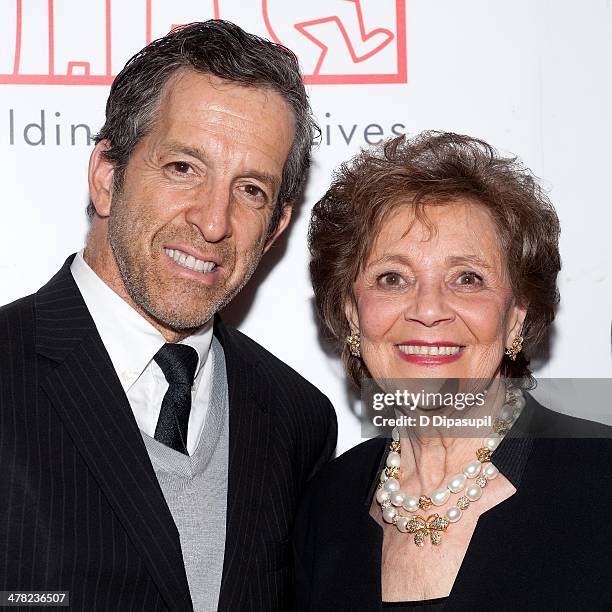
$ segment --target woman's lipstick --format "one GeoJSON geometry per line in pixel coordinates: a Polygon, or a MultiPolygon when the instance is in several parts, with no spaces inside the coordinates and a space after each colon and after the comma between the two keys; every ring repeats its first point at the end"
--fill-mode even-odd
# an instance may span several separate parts
{"type": "Polygon", "coordinates": [[[428,342],[417,340],[410,340],[396,345],[397,351],[400,358],[408,362],[420,365],[429,366],[445,365],[458,360],[461,356],[463,352],[464,346],[456,343],[443,341],[437,342],[428,342]]]}

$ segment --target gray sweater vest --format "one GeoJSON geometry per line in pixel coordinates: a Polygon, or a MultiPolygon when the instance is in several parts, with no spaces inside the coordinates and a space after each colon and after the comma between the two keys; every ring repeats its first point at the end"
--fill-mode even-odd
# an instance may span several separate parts
{"type": "Polygon", "coordinates": [[[227,492],[228,488],[229,408],[224,352],[218,340],[213,337],[209,358],[213,358],[211,397],[205,422],[198,445],[193,455],[187,456],[173,450],[141,432],[156,475],[180,535],[183,558],[195,612],[217,611],[223,566],[226,532],[227,492]]]}

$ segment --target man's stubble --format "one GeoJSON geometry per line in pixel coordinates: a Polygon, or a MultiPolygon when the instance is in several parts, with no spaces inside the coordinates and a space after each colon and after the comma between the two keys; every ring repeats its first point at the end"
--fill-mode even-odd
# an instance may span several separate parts
{"type": "Polygon", "coordinates": [[[246,255],[246,265],[243,277],[233,286],[225,286],[226,280],[209,287],[182,279],[174,287],[161,282],[154,274],[155,258],[165,257],[161,245],[177,238],[201,251],[218,256],[223,263],[224,272],[235,268],[235,251],[228,242],[207,243],[198,230],[187,237],[185,230],[164,226],[154,235],[150,258],[145,253],[136,251],[133,236],[137,236],[141,226],[146,226],[146,215],[138,215],[136,219],[128,212],[133,209],[126,202],[117,190],[113,196],[108,224],[108,238],[112,253],[126,291],[136,305],[157,322],[177,333],[191,333],[206,323],[217,312],[229,303],[244,287],[255,271],[262,257],[265,243],[265,234],[246,255]],[[199,294],[194,304],[194,293],[199,294]]]}

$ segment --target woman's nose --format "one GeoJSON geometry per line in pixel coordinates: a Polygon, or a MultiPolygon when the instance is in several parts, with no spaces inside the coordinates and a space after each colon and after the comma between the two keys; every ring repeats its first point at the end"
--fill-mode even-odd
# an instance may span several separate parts
{"type": "Polygon", "coordinates": [[[438,283],[422,283],[417,285],[416,290],[407,297],[407,302],[404,313],[405,320],[419,323],[426,327],[434,327],[445,322],[453,320],[454,316],[453,312],[448,301],[448,297],[444,287],[438,283]]]}

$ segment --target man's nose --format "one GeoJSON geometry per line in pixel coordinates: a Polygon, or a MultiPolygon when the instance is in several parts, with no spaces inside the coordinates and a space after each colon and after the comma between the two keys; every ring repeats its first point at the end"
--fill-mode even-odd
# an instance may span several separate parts
{"type": "Polygon", "coordinates": [[[230,191],[226,185],[213,185],[197,194],[187,211],[185,217],[187,222],[197,227],[207,242],[214,243],[219,242],[230,236],[232,232],[231,216],[232,212],[232,200],[230,191]]]}
{"type": "Polygon", "coordinates": [[[449,303],[446,288],[438,282],[425,282],[417,284],[415,293],[413,291],[407,301],[404,313],[404,318],[408,321],[417,322],[426,327],[435,327],[446,322],[452,321],[454,317],[452,309],[449,303]]]}

